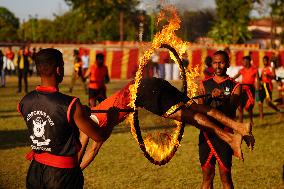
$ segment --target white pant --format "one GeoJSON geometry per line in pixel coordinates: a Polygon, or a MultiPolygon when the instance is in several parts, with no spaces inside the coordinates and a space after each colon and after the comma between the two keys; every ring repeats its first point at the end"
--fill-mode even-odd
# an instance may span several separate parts
{"type": "Polygon", "coordinates": [[[6,58],[6,61],[4,61],[4,66],[3,64],[4,68],[7,68],[7,70],[15,70],[15,66],[12,60],[6,58]]]}
{"type": "Polygon", "coordinates": [[[178,64],[174,63],[176,64],[173,64],[173,72],[172,79],[175,80],[179,80],[180,78],[180,72],[178,64]]]}
{"type": "Polygon", "coordinates": [[[165,63],[165,80],[172,80],[173,76],[173,64],[171,63],[165,63]]]}

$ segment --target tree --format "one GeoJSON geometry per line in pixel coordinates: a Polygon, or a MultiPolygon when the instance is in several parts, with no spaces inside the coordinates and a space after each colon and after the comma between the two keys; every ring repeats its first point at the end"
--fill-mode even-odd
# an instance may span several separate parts
{"type": "Polygon", "coordinates": [[[7,9],[4,7],[0,7],[0,41],[7,41],[16,40],[18,39],[17,30],[19,27],[19,19],[15,17],[15,15],[7,9]]]}
{"type": "Polygon", "coordinates": [[[282,32],[279,37],[280,37],[282,43],[284,43],[284,0],[274,0],[270,3],[271,11],[270,15],[272,20],[272,24],[271,33],[272,33],[271,44],[273,47],[275,46],[274,41],[277,36],[277,32],[276,30],[277,26],[281,26],[282,28],[282,32]]]}
{"type": "Polygon", "coordinates": [[[216,42],[221,43],[242,43],[246,41],[246,39],[250,38],[251,36],[250,32],[248,31],[247,27],[249,20],[249,14],[253,7],[253,3],[256,1],[250,0],[236,0],[232,1],[222,0],[216,0],[217,10],[216,8],[217,19],[212,29],[209,34],[216,42]]]}
{"type": "Polygon", "coordinates": [[[213,23],[215,20],[215,13],[213,10],[207,9],[209,10],[205,10],[196,12],[184,11],[184,12],[182,16],[182,22],[181,29],[179,35],[185,40],[193,42],[199,37],[201,37],[206,36],[212,27],[213,23]]]}
{"type": "Polygon", "coordinates": [[[96,26],[95,29],[96,38],[98,41],[105,40],[121,40],[127,37],[133,33],[133,25],[130,19],[136,11],[136,7],[139,2],[138,0],[65,0],[72,8],[74,10],[78,10],[82,11],[84,17],[94,25],[96,26]],[[128,26],[127,31],[123,26],[128,26]]]}

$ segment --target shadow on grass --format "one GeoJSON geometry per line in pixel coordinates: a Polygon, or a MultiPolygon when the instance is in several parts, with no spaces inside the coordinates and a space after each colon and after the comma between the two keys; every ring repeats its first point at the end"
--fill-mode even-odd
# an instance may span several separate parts
{"type": "Polygon", "coordinates": [[[20,117],[20,115],[19,114],[15,114],[13,115],[0,115],[0,118],[7,118],[20,117]]]}
{"type": "Polygon", "coordinates": [[[258,127],[256,128],[265,128],[277,125],[281,125],[279,124],[284,123],[282,122],[284,121],[279,119],[279,121],[271,123],[272,122],[267,123],[269,122],[263,122],[260,124],[255,125],[258,127]]]}
{"type": "MultiPolygon", "coordinates": [[[[278,113],[274,112],[265,112],[264,115],[264,117],[268,116],[272,116],[278,113]]],[[[253,118],[258,118],[259,117],[259,113],[254,113],[253,116],[253,118]]],[[[248,114],[244,114],[244,118],[249,118],[249,115],[248,114]]]]}
{"type": "MultiPolygon", "coordinates": [[[[0,131],[0,150],[7,149],[15,148],[17,147],[28,146],[28,141],[27,130],[11,130],[3,131],[4,130],[0,131]]],[[[141,128],[142,132],[152,131],[153,130],[162,131],[165,129],[171,129],[176,127],[174,126],[149,126],[146,128],[141,128]]],[[[125,126],[123,126],[121,125],[113,130],[113,134],[124,133],[130,132],[130,128],[125,126]]]]}
{"type": "Polygon", "coordinates": [[[15,109],[10,109],[8,110],[0,110],[0,113],[6,113],[17,112],[17,110],[15,109]]]}
{"type": "Polygon", "coordinates": [[[27,130],[15,130],[3,131],[4,130],[0,131],[0,149],[8,149],[18,147],[26,146],[28,145],[27,130]]]}
{"type": "MultiPolygon", "coordinates": [[[[161,125],[163,126],[147,126],[146,128],[144,127],[145,128],[140,128],[142,132],[152,131],[153,130],[162,131],[168,129],[172,129],[176,127],[177,126],[171,125],[172,126],[167,125],[165,126],[161,125]]],[[[115,128],[114,129],[112,133],[115,134],[121,133],[125,133],[130,132],[130,127],[124,125],[124,126],[121,125],[115,128]]]]}

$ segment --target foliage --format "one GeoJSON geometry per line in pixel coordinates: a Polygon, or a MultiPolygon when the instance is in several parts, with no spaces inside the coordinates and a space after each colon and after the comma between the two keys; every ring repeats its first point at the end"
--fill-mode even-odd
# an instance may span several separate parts
{"type": "Polygon", "coordinates": [[[200,11],[196,12],[184,11],[183,15],[181,16],[182,20],[181,30],[179,31],[178,31],[180,36],[185,40],[193,42],[199,37],[201,37],[206,36],[212,27],[213,23],[215,20],[215,14],[214,10],[207,9],[207,10],[200,11]]]}
{"type": "Polygon", "coordinates": [[[86,20],[90,21],[94,26],[95,32],[95,36],[97,41],[106,40],[119,40],[120,36],[120,27],[123,27],[124,31],[124,39],[135,40],[135,29],[138,30],[134,26],[132,19],[137,17],[136,12],[137,14],[136,7],[140,1],[136,0],[79,0],[64,0],[75,10],[80,10],[86,20]],[[123,20],[124,26],[120,21],[120,15],[123,15],[124,22],[123,20]]]}
{"type": "Polygon", "coordinates": [[[26,41],[49,42],[88,42],[94,40],[94,26],[84,19],[82,15],[79,11],[69,11],[62,15],[55,15],[55,20],[41,19],[31,19],[21,25],[19,32],[20,37],[26,41]]]}
{"type": "Polygon", "coordinates": [[[278,25],[282,27],[282,33],[280,35],[281,41],[283,45],[284,41],[284,0],[274,0],[270,3],[271,11],[271,17],[276,23],[276,25],[278,25]]]}
{"type": "Polygon", "coordinates": [[[19,19],[15,17],[15,15],[6,8],[4,7],[0,7],[0,41],[8,41],[17,40],[18,38],[17,34],[17,30],[19,27],[19,19]]]}
{"type": "Polygon", "coordinates": [[[232,1],[222,0],[216,0],[217,10],[216,8],[217,19],[209,35],[218,43],[243,43],[246,39],[250,38],[250,34],[247,27],[249,20],[249,14],[252,9],[253,5],[253,0],[236,0],[232,1]]]}

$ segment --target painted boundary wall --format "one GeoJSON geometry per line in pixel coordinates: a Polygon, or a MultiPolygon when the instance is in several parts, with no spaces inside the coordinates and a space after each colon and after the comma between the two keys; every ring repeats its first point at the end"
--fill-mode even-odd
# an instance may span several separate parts
{"type": "MultiPolygon", "coordinates": [[[[124,42],[124,44],[116,43],[88,44],[30,44],[31,47],[42,48],[46,48],[51,47],[59,49],[63,53],[65,64],[65,75],[72,75],[73,65],[73,50],[78,48],[81,55],[83,51],[88,51],[90,58],[90,63],[93,64],[95,60],[96,53],[103,53],[105,56],[105,62],[109,69],[109,74],[112,79],[128,79],[133,77],[136,71],[138,63],[139,58],[147,48],[149,44],[140,44],[136,42],[124,42]]],[[[254,65],[260,68],[264,67],[263,66],[262,58],[266,55],[270,57],[275,56],[278,58],[280,66],[284,67],[284,50],[274,51],[276,50],[264,50],[260,49],[255,45],[230,45],[229,47],[231,52],[230,55],[231,63],[231,67],[238,67],[242,65],[242,57],[247,55],[251,55],[254,65]]],[[[203,70],[205,65],[204,66],[204,61],[207,56],[212,56],[215,51],[222,50],[226,47],[223,45],[190,45],[186,52],[187,57],[189,61],[189,67],[193,67],[199,65],[200,69],[203,70]]],[[[164,64],[170,55],[166,49],[159,49],[158,53],[160,57],[159,64],[164,64]]]]}

